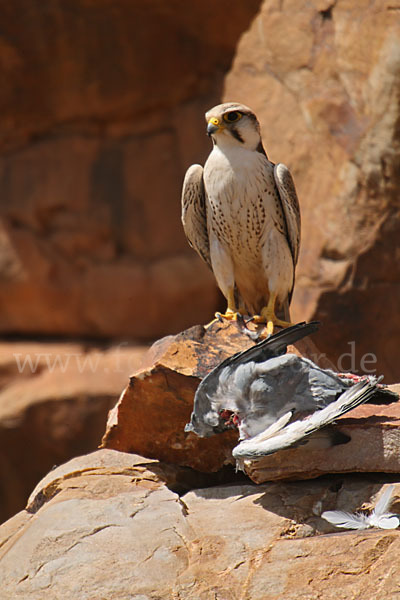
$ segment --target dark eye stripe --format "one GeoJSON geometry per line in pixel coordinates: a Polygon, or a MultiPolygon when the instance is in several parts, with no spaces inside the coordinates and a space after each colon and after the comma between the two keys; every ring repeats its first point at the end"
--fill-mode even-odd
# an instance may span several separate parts
{"type": "Polygon", "coordinates": [[[229,130],[233,137],[239,141],[239,142],[244,143],[244,140],[240,134],[236,129],[232,128],[233,129],[229,129],[229,130]]]}

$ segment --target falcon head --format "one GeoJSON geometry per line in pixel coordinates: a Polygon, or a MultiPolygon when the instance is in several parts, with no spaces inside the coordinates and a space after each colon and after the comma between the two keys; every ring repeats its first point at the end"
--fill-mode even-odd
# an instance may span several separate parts
{"type": "Polygon", "coordinates": [[[218,105],[209,110],[205,116],[207,124],[207,133],[212,139],[214,144],[222,148],[231,147],[243,147],[250,150],[260,150],[260,145],[262,149],[259,121],[251,109],[244,105],[239,103],[230,102],[218,105]]]}

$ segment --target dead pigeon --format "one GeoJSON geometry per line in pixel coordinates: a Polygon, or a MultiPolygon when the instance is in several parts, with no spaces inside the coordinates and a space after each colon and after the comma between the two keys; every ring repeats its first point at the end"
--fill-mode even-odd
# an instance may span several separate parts
{"type": "MultiPolygon", "coordinates": [[[[196,391],[191,421],[185,427],[185,432],[193,432],[203,438],[233,428],[238,428],[240,444],[233,449],[233,456],[240,461],[244,459],[255,459],[304,442],[323,427],[332,423],[340,416],[379,394],[387,395],[391,402],[398,397],[382,386],[378,387],[378,378],[370,376],[354,384],[354,377],[347,377],[319,367],[310,360],[293,354],[286,354],[287,346],[318,330],[318,322],[298,324],[283,330],[243,352],[238,353],[226,359],[205,377],[196,391]]],[[[327,435],[319,435],[324,446],[349,441],[349,437],[344,434],[327,431],[327,435]]]]}

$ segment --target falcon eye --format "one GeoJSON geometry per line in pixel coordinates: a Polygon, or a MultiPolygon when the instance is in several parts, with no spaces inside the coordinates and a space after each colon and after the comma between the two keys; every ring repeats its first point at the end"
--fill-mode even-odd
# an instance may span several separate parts
{"type": "Polygon", "coordinates": [[[233,111],[224,115],[224,117],[223,117],[225,121],[230,123],[237,122],[242,117],[242,113],[241,113],[237,111],[233,111]]]}

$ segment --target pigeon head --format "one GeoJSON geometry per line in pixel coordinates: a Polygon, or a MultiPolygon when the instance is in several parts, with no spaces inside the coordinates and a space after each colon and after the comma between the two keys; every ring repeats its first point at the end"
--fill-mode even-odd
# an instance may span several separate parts
{"type": "Polygon", "coordinates": [[[185,427],[185,432],[192,432],[201,437],[209,437],[215,434],[238,427],[238,420],[235,412],[224,406],[219,401],[217,391],[220,379],[212,377],[206,377],[200,384],[195,394],[194,405],[194,409],[192,413],[190,422],[185,427]]]}

